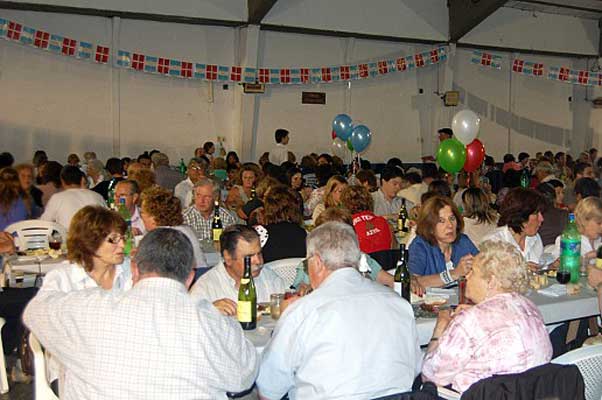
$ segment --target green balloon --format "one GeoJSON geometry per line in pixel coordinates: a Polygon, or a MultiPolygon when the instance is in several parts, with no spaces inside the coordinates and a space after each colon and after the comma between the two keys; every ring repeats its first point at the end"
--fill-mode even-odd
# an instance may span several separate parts
{"type": "Polygon", "coordinates": [[[346,143],[347,143],[347,147],[352,153],[354,150],[354,148],[351,141],[351,138],[349,138],[346,143]]]}
{"type": "Polygon", "coordinates": [[[437,151],[436,159],[441,168],[450,173],[458,173],[463,167],[466,160],[466,149],[465,145],[455,138],[447,139],[441,142],[437,151]]]}

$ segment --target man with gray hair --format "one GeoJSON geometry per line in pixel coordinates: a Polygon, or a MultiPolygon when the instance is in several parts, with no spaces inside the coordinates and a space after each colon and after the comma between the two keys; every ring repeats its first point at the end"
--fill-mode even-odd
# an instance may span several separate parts
{"type": "Polygon", "coordinates": [[[414,379],[421,370],[422,354],[420,350],[412,307],[390,289],[361,276],[357,270],[360,257],[358,242],[353,227],[339,222],[329,222],[313,230],[307,237],[308,272],[313,292],[289,305],[279,320],[270,343],[264,351],[259,375],[256,382],[261,399],[279,399],[287,393],[290,398],[301,399],[329,398],[362,399],[376,398],[410,390],[414,379]]]}
{"type": "Polygon", "coordinates": [[[206,158],[200,157],[195,157],[189,161],[187,171],[187,178],[176,185],[174,189],[174,195],[180,199],[183,210],[191,205],[193,198],[193,192],[194,186],[201,178],[209,176],[210,165],[206,158]]]}
{"type": "Polygon", "coordinates": [[[155,174],[156,179],[156,183],[160,186],[168,190],[173,191],[177,184],[181,182],[184,177],[177,171],[171,168],[169,164],[170,163],[169,159],[167,155],[159,152],[160,153],[154,153],[151,157],[155,174]]]}
{"type": "Polygon", "coordinates": [[[42,291],[29,303],[24,315],[24,321],[46,349],[59,359],[66,369],[61,399],[74,400],[89,399],[173,399],[226,398],[226,392],[240,392],[252,386],[256,375],[258,364],[256,349],[245,337],[238,321],[223,316],[208,302],[191,298],[186,290],[192,280],[193,251],[190,241],[181,232],[167,228],[157,228],[143,238],[132,263],[133,288],[127,292],[117,293],[97,288],[66,293],[50,290],[42,291]]]}
{"type": "MultiPolygon", "coordinates": [[[[191,227],[199,239],[204,240],[212,240],[212,231],[211,227],[214,214],[215,201],[219,201],[220,195],[220,187],[218,183],[211,178],[203,177],[198,180],[194,185],[193,198],[194,204],[183,211],[184,224],[191,227]]],[[[224,208],[219,205],[219,213],[223,228],[225,228],[238,222],[237,217],[224,208]]]]}

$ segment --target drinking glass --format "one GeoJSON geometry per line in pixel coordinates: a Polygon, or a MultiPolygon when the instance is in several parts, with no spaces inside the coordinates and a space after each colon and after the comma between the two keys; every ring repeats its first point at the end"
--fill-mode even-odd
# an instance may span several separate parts
{"type": "Polygon", "coordinates": [[[277,320],[278,320],[281,314],[281,308],[282,302],[284,299],[284,294],[280,293],[276,293],[278,294],[271,294],[270,297],[270,312],[272,319],[277,320]]]}
{"type": "Polygon", "coordinates": [[[60,250],[61,248],[62,242],[62,238],[59,232],[55,231],[53,231],[53,232],[49,237],[49,245],[50,249],[56,250],[60,250]]]}

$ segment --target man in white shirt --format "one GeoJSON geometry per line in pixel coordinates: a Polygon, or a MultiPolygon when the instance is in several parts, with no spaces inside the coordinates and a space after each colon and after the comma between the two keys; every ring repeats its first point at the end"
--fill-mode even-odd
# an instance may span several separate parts
{"type": "Polygon", "coordinates": [[[403,173],[399,168],[393,167],[385,167],[381,174],[381,188],[372,194],[374,202],[374,214],[390,219],[396,220],[400,209],[403,202],[402,198],[397,196],[397,194],[401,189],[403,173]]]}
{"type": "Polygon", "coordinates": [[[414,379],[420,373],[422,360],[412,306],[390,289],[361,276],[357,270],[361,254],[353,227],[337,222],[329,222],[313,230],[307,238],[308,272],[313,292],[291,304],[280,317],[270,343],[264,351],[259,375],[256,382],[261,399],[279,399],[286,394],[292,399],[338,398],[343,399],[371,399],[410,390],[414,379]]]}
{"type": "Polygon", "coordinates": [[[88,205],[98,205],[106,207],[106,203],[100,194],[86,188],[86,181],[84,175],[79,168],[68,165],[63,168],[60,175],[63,190],[52,195],[50,198],[40,219],[47,221],[56,222],[68,229],[72,218],[77,211],[88,205]]]}
{"type": "Polygon", "coordinates": [[[125,180],[117,183],[115,190],[115,195],[114,202],[118,207],[120,204],[120,199],[124,199],[126,207],[130,213],[131,217],[131,224],[132,232],[135,236],[144,235],[146,231],[144,224],[140,216],[140,209],[137,205],[139,201],[140,195],[139,187],[137,182],[133,180],[125,180]]]}
{"type": "Polygon", "coordinates": [[[182,209],[185,209],[191,205],[194,197],[193,190],[195,184],[202,178],[208,176],[209,164],[205,158],[197,157],[190,159],[187,170],[187,178],[176,185],[174,189],[174,195],[180,199],[182,205],[182,209]]]}
{"type": "Polygon", "coordinates": [[[212,302],[224,315],[236,315],[236,304],[240,282],[244,272],[244,256],[251,256],[251,271],[257,291],[257,302],[270,302],[270,295],[274,293],[284,293],[286,289],[284,281],[272,271],[263,267],[263,256],[262,256],[259,236],[255,230],[243,225],[231,225],[222,232],[220,239],[220,247],[223,259],[220,263],[198,279],[191,289],[191,296],[202,298],[212,302]]]}
{"type": "Polygon", "coordinates": [[[288,144],[290,139],[289,135],[289,131],[285,129],[277,129],[275,132],[275,137],[276,145],[269,153],[269,158],[270,162],[278,166],[282,164],[283,162],[288,161],[288,144]]]}
{"type": "Polygon", "coordinates": [[[258,363],[256,349],[245,337],[237,321],[220,315],[211,304],[201,300],[193,300],[185,290],[192,280],[193,251],[190,242],[181,232],[166,228],[157,228],[146,235],[141,242],[132,264],[133,289],[117,294],[98,288],[65,293],[58,291],[42,291],[31,301],[24,314],[24,321],[46,349],[59,359],[66,369],[64,388],[61,399],[71,400],[94,399],[122,399],[147,400],[217,398],[226,398],[226,392],[239,392],[251,387],[256,376],[258,363]]]}

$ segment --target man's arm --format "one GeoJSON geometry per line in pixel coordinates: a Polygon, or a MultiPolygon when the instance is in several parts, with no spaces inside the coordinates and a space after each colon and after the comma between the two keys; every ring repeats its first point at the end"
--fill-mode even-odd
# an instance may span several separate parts
{"type": "Polygon", "coordinates": [[[58,204],[54,197],[54,196],[55,195],[51,196],[48,202],[45,207],[43,214],[40,217],[41,221],[42,220],[53,222],[56,222],[56,218],[58,213],[58,204]]]}

